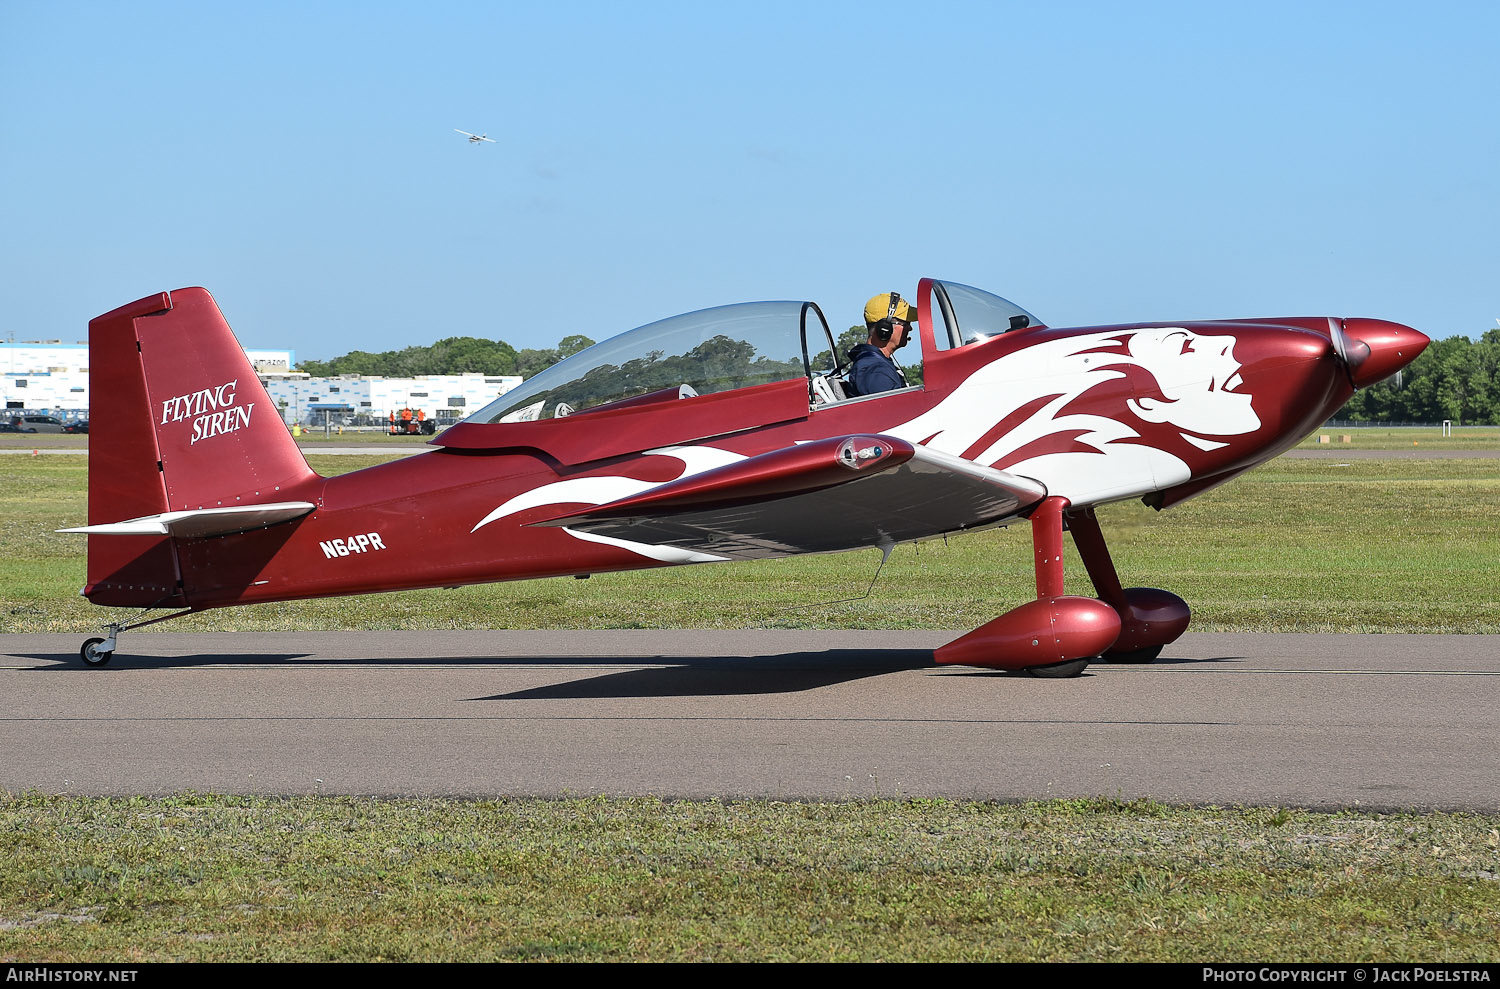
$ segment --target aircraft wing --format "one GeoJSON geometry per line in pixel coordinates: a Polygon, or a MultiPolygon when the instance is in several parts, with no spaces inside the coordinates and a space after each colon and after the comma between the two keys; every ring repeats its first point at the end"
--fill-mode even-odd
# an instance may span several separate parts
{"type": "Polygon", "coordinates": [[[986,467],[886,435],[854,435],[826,439],[766,453],[652,488],[637,495],[533,522],[638,543],[672,546],[731,559],[757,559],[891,544],[992,525],[1012,518],[1047,496],[1040,481],[986,467]]]}

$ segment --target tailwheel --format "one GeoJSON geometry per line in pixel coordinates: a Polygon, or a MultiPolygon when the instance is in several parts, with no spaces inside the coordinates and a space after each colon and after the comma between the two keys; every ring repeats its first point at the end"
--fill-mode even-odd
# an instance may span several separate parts
{"type": "Polygon", "coordinates": [[[109,663],[116,648],[117,638],[121,632],[165,621],[191,613],[191,609],[185,609],[168,615],[131,622],[111,623],[105,627],[108,632],[108,637],[94,637],[85,641],[80,650],[80,657],[86,666],[101,667],[109,663]]]}
{"type": "Polygon", "coordinates": [[[1160,644],[1133,650],[1118,652],[1107,652],[1100,658],[1105,662],[1115,664],[1145,664],[1154,661],[1162,652],[1164,645],[1160,644]]]}
{"type": "Polygon", "coordinates": [[[113,654],[113,650],[100,649],[110,640],[100,637],[94,637],[85,641],[80,650],[80,657],[87,666],[99,667],[108,664],[113,654]]]}
{"type": "Polygon", "coordinates": [[[1094,658],[1090,657],[1043,666],[1028,667],[1024,671],[1028,676],[1036,678],[1074,678],[1080,676],[1094,658]]]}

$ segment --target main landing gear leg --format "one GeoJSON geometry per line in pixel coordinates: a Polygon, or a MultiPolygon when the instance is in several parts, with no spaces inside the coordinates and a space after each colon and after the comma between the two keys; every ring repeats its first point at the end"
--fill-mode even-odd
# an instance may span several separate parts
{"type": "Polygon", "coordinates": [[[116,648],[116,641],[119,634],[124,631],[145,626],[189,614],[194,609],[188,609],[160,617],[129,623],[111,623],[105,627],[108,632],[108,637],[93,637],[86,640],[80,650],[80,656],[85,665],[92,667],[101,667],[107,665],[111,659],[116,648]]]}
{"type": "Polygon", "coordinates": [[[1031,515],[1035,557],[1037,599],[1016,608],[935,651],[935,661],[941,664],[958,664],[1026,671],[1034,676],[1070,677],[1079,675],[1092,659],[1113,646],[1122,628],[1118,610],[1095,598],[1064,595],[1063,548],[1063,513],[1070,504],[1064,497],[1045,497],[1031,515]]]}
{"type": "Polygon", "coordinates": [[[1165,590],[1139,587],[1122,588],[1092,507],[1064,513],[1068,526],[1099,598],[1115,609],[1121,620],[1120,637],[1100,658],[1107,663],[1148,663],[1155,659],[1166,645],[1176,640],[1189,625],[1191,610],[1180,597],[1165,590]]]}

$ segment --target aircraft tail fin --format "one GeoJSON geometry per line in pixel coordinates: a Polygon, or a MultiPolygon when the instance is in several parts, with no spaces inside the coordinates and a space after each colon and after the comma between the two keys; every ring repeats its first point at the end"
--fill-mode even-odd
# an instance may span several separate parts
{"type": "Polygon", "coordinates": [[[318,482],[209,292],[198,287],[149,296],[90,321],[90,432],[88,524],[99,528],[88,534],[88,582],[83,593],[96,604],[176,608],[188,604],[179,576],[171,531],[161,534],[110,532],[113,522],[220,508],[242,509],[306,499],[309,487],[318,482]]]}

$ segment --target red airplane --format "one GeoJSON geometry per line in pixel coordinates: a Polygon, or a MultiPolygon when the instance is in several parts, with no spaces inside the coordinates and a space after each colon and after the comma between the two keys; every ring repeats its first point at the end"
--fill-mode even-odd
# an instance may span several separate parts
{"type": "Polygon", "coordinates": [[[112,625],[80,650],[85,664],[105,665],[127,629],[222,606],[881,547],[1030,520],[1035,550],[1036,597],[935,651],[935,661],[1075,677],[1090,661],[1147,662],[1185,631],[1190,608],[1170,591],[1121,586],[1095,518],[1097,505],[1136,497],[1159,510],[1171,507],[1285,451],[1329,418],[1353,393],[1406,367],[1430,341],[1408,326],[1369,318],[1283,318],[1052,329],[997,295],[956,283],[924,278],[915,294],[922,383],[862,397],[847,397],[846,371],[822,311],[811,302],[760,302],[703,310],[642,326],[570,356],[434,438],[432,452],[326,479],[310,469],[211,296],[200,287],[153,295],[90,321],[92,418],[87,527],[88,561],[84,597],[101,606],[175,609],[173,614],[112,625]],[[1063,531],[1070,529],[1098,598],[1063,593],[1063,531]]]}

